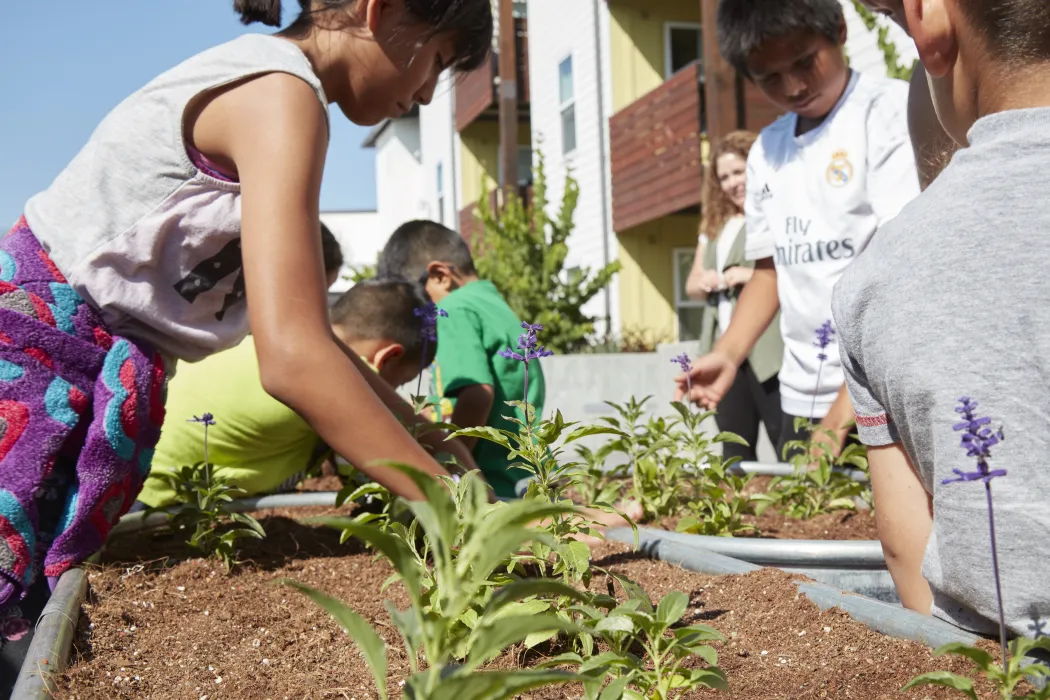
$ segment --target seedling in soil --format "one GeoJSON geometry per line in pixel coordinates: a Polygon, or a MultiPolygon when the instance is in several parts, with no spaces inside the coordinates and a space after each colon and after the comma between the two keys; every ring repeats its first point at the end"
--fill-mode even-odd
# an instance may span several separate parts
{"type": "MultiPolygon", "coordinates": [[[[991,417],[978,417],[976,411],[978,403],[969,397],[961,397],[956,411],[963,419],[952,427],[962,434],[960,446],[975,463],[975,471],[953,470],[956,476],[942,481],[942,485],[983,481],[986,493],[990,548],[998,608],[1002,666],[997,665],[992,656],[984,650],[959,643],[944,645],[935,651],[935,655],[952,654],[969,658],[995,686],[1002,700],[1011,700],[1017,697],[1027,697],[1045,700],[1050,697],[1050,667],[1041,663],[1028,663],[1027,654],[1035,649],[1050,653],[1050,638],[1041,635],[1035,639],[1024,637],[1016,639],[1007,646],[1006,635],[1007,628],[1002,595],[992,492],[992,480],[1007,476],[1007,469],[992,469],[989,464],[990,449],[1004,440],[1003,428],[991,429],[991,417]],[[1041,687],[1034,694],[1014,695],[1014,689],[1026,678],[1041,687]]],[[[919,676],[908,683],[902,690],[924,685],[940,685],[955,689],[974,699],[978,700],[971,679],[946,671],[940,671],[919,676]]],[[[1041,632],[1042,625],[1037,622],[1035,626],[1036,635],[1041,632]]]]}
{"type": "MultiPolygon", "coordinates": [[[[468,698],[499,700],[539,687],[582,680],[576,675],[546,670],[483,671],[479,669],[511,646],[533,635],[575,631],[575,626],[546,611],[549,604],[535,598],[542,595],[587,600],[583,594],[559,582],[546,580],[514,580],[493,593],[493,580],[521,548],[546,535],[528,528],[528,524],[571,511],[566,506],[539,503],[528,499],[513,503],[489,504],[485,487],[473,473],[465,476],[458,486],[446,479],[444,484],[408,466],[394,465],[417,483],[427,500],[407,503],[422,530],[426,556],[421,558],[407,542],[369,525],[357,523],[348,518],[324,518],[316,520],[339,529],[349,529],[389,560],[410,597],[410,607],[403,611],[387,604],[390,620],[402,638],[412,674],[405,680],[405,697],[421,700],[462,700],[468,698]],[[451,490],[457,490],[465,500],[459,517],[451,490]]],[[[389,698],[386,685],[387,663],[385,643],[367,622],[344,603],[299,583],[284,581],[309,596],[335,619],[358,644],[372,673],[380,698],[389,698]]]]}
{"type": "MultiPolygon", "coordinates": [[[[265,531],[256,519],[246,514],[224,512],[224,506],[246,492],[213,475],[213,468],[208,458],[207,432],[209,427],[216,423],[212,414],[206,413],[199,417],[194,417],[190,422],[200,423],[204,429],[204,461],[191,466],[184,466],[175,474],[161,474],[160,478],[174,490],[177,500],[183,504],[169,522],[169,527],[178,532],[192,532],[187,541],[189,545],[209,556],[216,556],[222,563],[228,573],[236,563],[235,546],[237,540],[247,537],[261,539],[265,538],[265,531]]],[[[156,512],[160,510],[151,508],[149,512],[156,512]]]]}
{"type": "MultiPolygon", "coordinates": [[[[545,663],[544,667],[576,665],[580,673],[592,677],[585,685],[587,700],[675,700],[698,688],[729,690],[726,674],[717,666],[717,652],[707,643],[726,640],[719,632],[705,625],[679,626],[688,606],[688,597],[683,593],[675,591],[667,594],[654,609],[647,595],[639,588],[621,579],[630,598],[606,614],[594,606],[582,605],[574,609],[583,615],[596,636],[602,637],[609,644],[609,650],[587,659],[574,653],[564,654],[545,663]],[[698,656],[708,665],[702,668],[687,668],[684,662],[698,656]],[[606,679],[611,681],[602,689],[606,679]]],[[[595,601],[607,605],[611,599],[595,601]]]]}

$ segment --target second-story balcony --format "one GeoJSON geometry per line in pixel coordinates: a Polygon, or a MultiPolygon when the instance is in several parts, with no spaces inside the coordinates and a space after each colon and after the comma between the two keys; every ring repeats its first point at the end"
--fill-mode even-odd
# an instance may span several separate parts
{"type": "Polygon", "coordinates": [[[674,213],[696,207],[700,204],[703,179],[703,152],[705,108],[702,72],[699,63],[693,63],[677,73],[660,86],[610,118],[610,143],[613,222],[614,230],[620,232],[674,213]]]}
{"type": "MultiPolygon", "coordinates": [[[[455,84],[455,124],[458,132],[462,132],[477,120],[484,118],[493,119],[498,118],[498,101],[497,78],[499,74],[498,66],[499,54],[494,54],[485,64],[478,69],[461,77],[455,84]]],[[[528,33],[527,19],[519,18],[515,20],[517,56],[517,76],[519,120],[528,121],[530,112],[528,33]]]]}

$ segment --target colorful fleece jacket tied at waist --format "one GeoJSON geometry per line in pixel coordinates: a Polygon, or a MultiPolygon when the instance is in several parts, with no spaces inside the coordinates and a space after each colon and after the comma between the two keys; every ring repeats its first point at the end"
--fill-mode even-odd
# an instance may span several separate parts
{"type": "Polygon", "coordinates": [[[24,595],[42,571],[53,585],[59,575],[100,549],[113,524],[134,502],[150,463],[164,415],[165,364],[159,355],[144,344],[111,334],[97,312],[80,298],[44,251],[23,219],[0,241],[0,606],[24,595]]]}

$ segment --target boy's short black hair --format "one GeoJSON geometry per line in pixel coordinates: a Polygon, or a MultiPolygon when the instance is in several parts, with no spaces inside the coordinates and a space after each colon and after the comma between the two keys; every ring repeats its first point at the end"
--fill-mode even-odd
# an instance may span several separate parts
{"type": "Polygon", "coordinates": [[[459,273],[475,276],[476,270],[469,246],[458,233],[436,222],[425,220],[415,220],[401,225],[391,236],[380,255],[377,272],[378,277],[399,277],[415,281],[423,278],[430,263],[441,262],[454,266],[459,273]]]}
{"type": "Polygon", "coordinates": [[[966,16],[988,43],[988,47],[999,59],[1024,64],[1050,60],[1050,0],[961,0],[960,4],[966,16]]]}
{"type": "Polygon", "coordinates": [[[422,320],[414,311],[424,308],[428,303],[418,285],[400,278],[372,279],[359,282],[337,300],[330,310],[331,323],[340,327],[350,340],[390,340],[401,344],[405,351],[404,360],[426,366],[433,363],[436,352],[436,342],[427,342],[427,357],[423,357],[422,320]]]}
{"type": "Polygon", "coordinates": [[[834,43],[838,43],[841,27],[844,21],[844,12],[839,0],[721,0],[718,7],[717,30],[720,52],[727,62],[743,75],[750,77],[747,67],[747,60],[750,54],[768,40],[784,36],[800,30],[813,32],[825,37],[834,43]]]}
{"type": "Polygon", "coordinates": [[[323,222],[320,224],[324,265],[326,274],[339,271],[343,267],[344,259],[340,244],[327,226],[323,222]]]}

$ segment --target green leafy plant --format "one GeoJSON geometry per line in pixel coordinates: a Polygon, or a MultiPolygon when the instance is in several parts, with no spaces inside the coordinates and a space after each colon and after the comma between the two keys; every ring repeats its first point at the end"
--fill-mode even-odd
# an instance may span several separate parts
{"type": "Polygon", "coordinates": [[[718,666],[717,652],[707,644],[712,641],[725,641],[725,637],[712,628],[699,624],[684,627],[680,624],[688,606],[688,596],[676,591],[667,594],[655,608],[643,590],[621,578],[630,598],[606,614],[598,606],[616,603],[611,598],[595,600],[598,605],[580,605],[575,608],[595,633],[608,643],[609,650],[588,658],[574,653],[563,654],[545,663],[545,669],[572,664],[591,679],[584,684],[588,700],[672,700],[698,688],[729,689],[726,675],[718,666]],[[707,665],[701,668],[687,668],[684,663],[692,657],[700,657],[707,665]],[[611,681],[602,688],[606,679],[611,681]]]}
{"type": "Polygon", "coordinates": [[[571,479],[579,499],[584,503],[613,503],[621,498],[624,487],[622,481],[614,477],[606,468],[607,461],[613,450],[612,442],[607,442],[595,451],[584,445],[577,445],[575,449],[579,461],[571,479]]]}
{"type": "Polygon", "coordinates": [[[867,29],[877,33],[877,44],[884,57],[888,77],[909,81],[919,62],[914,61],[909,65],[902,62],[898,48],[889,37],[889,26],[879,23],[877,15],[866,7],[860,0],[853,0],[853,5],[867,29]]]}
{"type": "Polygon", "coordinates": [[[350,274],[343,275],[342,279],[356,284],[360,282],[375,278],[377,274],[377,265],[367,264],[362,265],[354,266],[349,266],[350,274]]]}
{"type": "Polygon", "coordinates": [[[871,503],[870,488],[852,478],[849,472],[850,467],[867,472],[866,448],[859,444],[850,444],[836,457],[831,457],[823,443],[837,439],[832,432],[819,426],[814,427],[808,419],[796,418],[795,431],[804,430],[810,434],[810,439],[805,441],[791,441],[785,445],[785,456],[793,466],[793,474],[773,479],[769,492],[781,511],[794,518],[806,519],[836,510],[855,510],[857,496],[871,503]],[[816,438],[821,434],[824,439],[816,438]]]}
{"type": "MultiPolygon", "coordinates": [[[[322,518],[315,521],[351,532],[389,560],[412,603],[403,611],[388,603],[389,619],[402,638],[412,674],[405,681],[405,697],[421,700],[500,700],[534,688],[580,680],[580,676],[549,670],[481,671],[482,667],[509,647],[533,635],[575,631],[573,625],[547,611],[548,605],[537,596],[563,596],[586,602],[587,597],[561,582],[546,580],[511,580],[493,594],[493,578],[522,547],[547,535],[530,528],[528,524],[572,510],[562,505],[544,504],[528,499],[512,503],[488,504],[485,487],[470,473],[457,485],[451,479],[440,482],[408,466],[394,465],[414,481],[428,500],[408,502],[425,542],[423,557],[401,538],[347,518],[322,518]],[[454,492],[463,500],[458,509],[454,492]]],[[[358,644],[373,676],[380,698],[388,698],[386,648],[377,632],[346,604],[301,584],[285,580],[327,611],[358,644]]]]}
{"type": "Polygon", "coordinates": [[[746,532],[756,532],[758,528],[743,521],[744,516],[755,514],[757,504],[767,505],[773,499],[763,494],[748,495],[746,489],[752,477],[731,469],[738,459],[725,460],[711,450],[712,445],[730,443],[747,444],[740,436],[729,432],[721,432],[711,438],[702,428],[704,422],[714,416],[714,412],[695,412],[683,403],[671,404],[679,416],[670,433],[676,444],[675,455],[670,461],[682,461],[677,471],[686,475],[685,488],[692,488],[691,498],[684,506],[686,513],[679,523],[678,530],[695,534],[718,536],[729,536],[746,532]]]}
{"type": "MultiPolygon", "coordinates": [[[[566,176],[563,199],[557,217],[548,216],[548,188],[544,157],[539,151],[535,168],[532,202],[526,203],[512,194],[500,210],[494,210],[487,196],[480,197],[476,214],[483,231],[474,243],[476,267],[480,276],[494,284],[519,318],[530,320],[547,328],[546,345],[558,353],[573,352],[586,346],[588,337],[593,334],[595,318],[584,313],[583,307],[609,285],[621,266],[617,260],[594,272],[585,267],[567,268],[568,242],[574,227],[574,216],[579,196],[579,186],[571,174],[566,176]]],[[[488,192],[487,185],[483,181],[481,191],[488,192]]]]}
{"type": "MultiPolygon", "coordinates": [[[[216,556],[222,563],[228,573],[237,562],[235,555],[237,540],[247,537],[261,539],[265,537],[265,531],[256,519],[249,515],[241,513],[225,513],[224,506],[234,500],[235,496],[243,495],[244,491],[213,475],[213,466],[208,460],[207,437],[208,428],[216,423],[211,413],[206,413],[201,417],[194,417],[190,422],[200,423],[204,428],[204,461],[191,466],[184,466],[174,474],[157,474],[174,491],[176,500],[182,504],[173,514],[168,524],[171,529],[177,532],[189,532],[188,544],[210,556],[216,556]]],[[[157,512],[162,509],[150,509],[149,512],[157,512]]]]}
{"type": "MultiPolygon", "coordinates": [[[[1036,649],[1050,652],[1050,637],[1034,639],[1023,637],[1014,640],[1009,644],[1010,658],[1003,668],[987,651],[959,643],[947,644],[933,651],[935,656],[950,654],[969,658],[995,687],[1001,700],[1010,700],[1023,697],[1044,700],[1050,699],[1050,667],[1041,663],[1023,664],[1028,653],[1036,649]],[[1018,695],[1014,692],[1018,685],[1027,678],[1041,679],[1043,688],[1031,694],[1018,695]]],[[[955,689],[974,700],[978,698],[971,679],[946,671],[937,671],[922,675],[912,680],[901,689],[905,691],[919,686],[934,685],[955,689]]]]}

